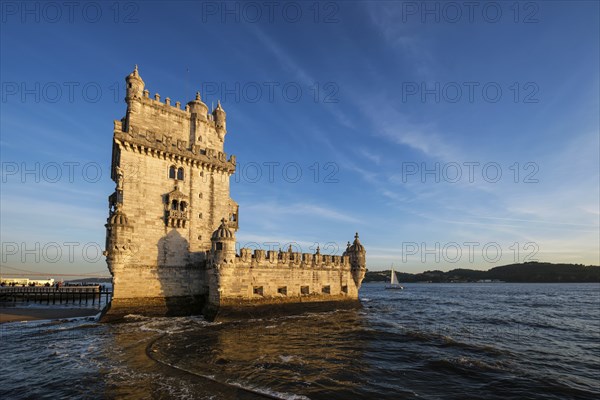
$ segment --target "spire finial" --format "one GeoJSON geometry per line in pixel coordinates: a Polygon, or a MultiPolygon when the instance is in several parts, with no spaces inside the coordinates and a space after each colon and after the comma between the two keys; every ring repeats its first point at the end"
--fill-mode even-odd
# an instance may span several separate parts
{"type": "Polygon", "coordinates": [[[194,99],[198,100],[201,100],[200,92],[198,90],[196,93],[196,98],[194,99]]]}
{"type": "Polygon", "coordinates": [[[136,63],[134,67],[134,72],[138,73],[138,66],[136,63]]]}
{"type": "Polygon", "coordinates": [[[288,250],[289,253],[292,253],[293,251],[292,246],[290,243],[288,250]]]}
{"type": "Polygon", "coordinates": [[[223,219],[222,217],[221,222],[223,225],[226,223],[226,219],[224,218],[223,219]]]}
{"type": "Polygon", "coordinates": [[[359,240],[357,239],[359,239],[359,235],[357,231],[356,233],[355,235],[355,239],[359,240]]]}
{"type": "Polygon", "coordinates": [[[317,246],[316,253],[316,254],[320,254],[320,246],[317,246]]]}

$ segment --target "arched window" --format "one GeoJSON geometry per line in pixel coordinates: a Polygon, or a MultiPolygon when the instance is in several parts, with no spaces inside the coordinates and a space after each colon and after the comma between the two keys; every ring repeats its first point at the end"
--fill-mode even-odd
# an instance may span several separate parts
{"type": "Polygon", "coordinates": [[[177,180],[179,180],[183,181],[184,179],[184,169],[180,167],[177,171],[177,180]]]}
{"type": "Polygon", "coordinates": [[[173,200],[171,204],[171,209],[174,210],[178,210],[179,206],[178,202],[177,200],[173,200]]]}
{"type": "Polygon", "coordinates": [[[187,203],[183,201],[181,202],[180,203],[180,210],[181,212],[185,212],[187,207],[187,203]]]}
{"type": "Polygon", "coordinates": [[[175,166],[170,166],[169,169],[169,178],[171,179],[175,179],[176,177],[176,170],[175,166]]]}

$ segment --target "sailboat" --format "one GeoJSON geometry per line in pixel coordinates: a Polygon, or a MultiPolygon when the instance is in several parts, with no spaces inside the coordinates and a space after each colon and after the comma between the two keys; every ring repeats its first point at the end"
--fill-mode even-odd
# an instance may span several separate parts
{"type": "Polygon", "coordinates": [[[393,268],[393,266],[391,270],[390,283],[385,285],[385,289],[393,289],[400,290],[404,289],[404,287],[400,285],[399,281],[393,268]]]}

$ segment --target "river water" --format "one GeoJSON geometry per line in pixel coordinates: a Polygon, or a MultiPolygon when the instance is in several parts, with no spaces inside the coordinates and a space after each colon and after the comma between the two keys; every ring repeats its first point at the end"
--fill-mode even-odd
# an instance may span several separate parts
{"type": "Polygon", "coordinates": [[[407,284],[404,291],[385,290],[381,284],[373,283],[361,287],[362,308],[284,317],[265,317],[211,324],[200,317],[170,318],[148,318],[130,315],[126,323],[110,325],[87,319],[0,324],[0,397],[4,399],[74,398],[187,399],[250,399],[273,398],[298,399],[532,399],[600,399],[600,284],[407,284]]]}

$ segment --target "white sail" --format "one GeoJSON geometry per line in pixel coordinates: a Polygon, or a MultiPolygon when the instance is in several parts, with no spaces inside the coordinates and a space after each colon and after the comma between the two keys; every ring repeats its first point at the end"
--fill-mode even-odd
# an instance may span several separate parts
{"type": "Polygon", "coordinates": [[[399,283],[398,279],[394,270],[392,268],[391,273],[391,279],[390,283],[393,285],[395,285],[399,284],[399,283]]]}
{"type": "Polygon", "coordinates": [[[404,289],[404,287],[400,285],[396,274],[392,266],[390,278],[390,283],[385,285],[385,289],[400,289],[400,290],[404,289]]]}

